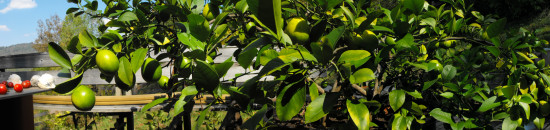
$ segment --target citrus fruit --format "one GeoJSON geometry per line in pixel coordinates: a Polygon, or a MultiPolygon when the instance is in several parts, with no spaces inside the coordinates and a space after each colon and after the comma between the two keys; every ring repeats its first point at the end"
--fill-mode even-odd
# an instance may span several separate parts
{"type": "Polygon", "coordinates": [[[293,42],[298,43],[304,44],[305,43],[309,40],[309,32],[310,28],[306,21],[303,18],[297,17],[290,19],[285,29],[285,33],[290,37],[293,42]]]}
{"type": "Polygon", "coordinates": [[[14,87],[13,87],[16,92],[22,92],[23,90],[23,88],[21,84],[15,84],[14,87]]]}
{"type": "Polygon", "coordinates": [[[168,84],[169,80],[169,78],[165,76],[161,76],[159,80],[158,79],[158,83],[162,89],[167,89],[168,84]]]}
{"type": "Polygon", "coordinates": [[[450,48],[448,47],[452,47],[455,42],[455,40],[446,40],[448,41],[444,41],[443,45],[444,43],[445,47],[450,48]]]}
{"type": "Polygon", "coordinates": [[[145,81],[150,82],[158,81],[162,74],[162,70],[159,62],[155,59],[151,58],[147,58],[142,66],[141,71],[142,76],[145,81]]]}
{"type": "Polygon", "coordinates": [[[182,57],[180,58],[177,66],[181,69],[185,69],[191,67],[191,59],[188,58],[184,56],[180,56],[182,57]]]}
{"type": "Polygon", "coordinates": [[[74,89],[72,95],[71,94],[71,99],[73,106],[79,110],[86,111],[90,110],[94,107],[95,103],[95,92],[90,89],[89,87],[81,85],[78,86],[78,87],[74,89]]]}
{"type": "Polygon", "coordinates": [[[439,64],[441,63],[437,60],[430,60],[429,63],[435,63],[435,70],[436,70],[440,72],[442,72],[443,68],[442,64],[439,64]]]}
{"type": "Polygon", "coordinates": [[[7,93],[7,89],[6,85],[2,84],[0,84],[0,94],[6,94],[7,93]]]}
{"type": "Polygon", "coordinates": [[[207,20],[211,20],[215,18],[215,16],[219,14],[219,10],[216,7],[209,4],[206,4],[203,9],[203,13],[202,14],[207,20]]]}
{"type": "Polygon", "coordinates": [[[98,66],[101,72],[108,75],[113,75],[118,71],[119,65],[119,61],[117,57],[112,51],[108,50],[99,50],[96,55],[95,58],[96,63],[98,66]]]}

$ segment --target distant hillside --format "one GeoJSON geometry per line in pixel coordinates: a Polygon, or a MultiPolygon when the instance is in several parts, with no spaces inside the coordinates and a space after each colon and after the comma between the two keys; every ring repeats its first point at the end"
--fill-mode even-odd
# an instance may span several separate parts
{"type": "Polygon", "coordinates": [[[0,47],[0,56],[12,55],[23,54],[32,53],[36,53],[37,51],[33,48],[32,47],[33,44],[31,43],[20,43],[22,44],[17,44],[5,47],[0,47]]]}

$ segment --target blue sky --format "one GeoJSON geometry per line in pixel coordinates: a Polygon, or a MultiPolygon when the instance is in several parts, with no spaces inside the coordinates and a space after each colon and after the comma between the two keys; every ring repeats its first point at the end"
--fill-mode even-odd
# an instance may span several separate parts
{"type": "MultiPolygon", "coordinates": [[[[43,21],[51,16],[56,14],[62,19],[64,19],[66,10],[71,7],[75,7],[78,5],[71,3],[69,3],[65,0],[0,0],[0,46],[7,46],[15,44],[24,43],[34,42],[37,36],[38,21],[43,19],[43,21]]],[[[100,5],[100,10],[106,6],[101,7],[100,5]]]]}

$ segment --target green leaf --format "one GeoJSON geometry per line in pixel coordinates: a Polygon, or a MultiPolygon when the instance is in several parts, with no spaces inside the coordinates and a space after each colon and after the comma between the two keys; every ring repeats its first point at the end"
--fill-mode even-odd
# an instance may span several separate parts
{"type": "MultiPolygon", "coordinates": [[[[327,35],[324,37],[328,38],[328,43],[329,43],[332,50],[334,50],[336,46],[336,44],[341,37],[342,37],[344,32],[345,32],[345,26],[342,26],[335,28],[327,35]]],[[[321,40],[323,40],[322,38],[321,40]]]]}
{"type": "Polygon", "coordinates": [[[299,60],[305,60],[310,61],[317,62],[316,58],[310,53],[309,52],[307,49],[300,46],[301,47],[294,48],[290,47],[284,48],[279,52],[279,56],[278,57],[286,63],[290,63],[299,60]]]}
{"type": "Polygon", "coordinates": [[[317,62],[317,61],[314,56],[310,54],[307,50],[301,49],[297,49],[297,50],[290,48],[284,48],[280,53],[278,57],[274,59],[273,59],[266,64],[258,74],[258,76],[264,76],[272,73],[287,65],[291,64],[293,62],[301,59],[309,61],[317,62]]]}
{"type": "Polygon", "coordinates": [[[208,114],[210,110],[209,111],[209,107],[206,107],[205,109],[201,111],[199,116],[195,122],[193,129],[194,130],[200,130],[202,126],[204,120],[205,120],[207,112],[208,114]]]}
{"type": "Polygon", "coordinates": [[[541,72],[539,72],[540,77],[542,77],[542,78],[545,82],[547,86],[550,86],[550,77],[549,77],[545,74],[541,72]]]}
{"type": "Polygon", "coordinates": [[[273,0],[246,0],[247,3],[249,7],[248,10],[257,17],[259,24],[262,25],[262,24],[266,26],[269,30],[276,33],[277,29],[276,20],[274,9],[273,0]]]}
{"type": "Polygon", "coordinates": [[[544,127],[545,122],[545,118],[541,118],[537,117],[538,118],[535,118],[533,122],[535,125],[537,129],[542,130],[544,127]]]}
{"type": "Polygon", "coordinates": [[[355,78],[354,82],[352,82],[352,84],[361,83],[369,81],[375,79],[375,76],[372,70],[368,68],[363,68],[353,73],[353,77],[355,78]]]}
{"type": "Polygon", "coordinates": [[[511,118],[510,117],[506,117],[502,123],[502,130],[514,130],[521,124],[516,120],[511,120],[511,118]]]}
{"type": "Polygon", "coordinates": [[[435,19],[430,17],[431,18],[428,18],[422,19],[420,25],[428,25],[432,27],[433,28],[437,27],[436,26],[436,20],[435,19]]]}
{"type": "Polygon", "coordinates": [[[145,105],[141,110],[141,112],[147,111],[151,108],[159,104],[164,102],[164,101],[168,99],[169,98],[158,98],[160,99],[155,99],[155,100],[145,105]]]}
{"type": "Polygon", "coordinates": [[[423,98],[421,93],[416,90],[413,92],[406,91],[407,94],[413,97],[418,99],[422,99],[423,98]]]}
{"type": "Polygon", "coordinates": [[[237,57],[237,63],[238,61],[239,65],[245,69],[247,69],[250,65],[252,62],[252,61],[256,55],[258,50],[255,49],[257,48],[252,48],[254,49],[250,49],[246,51],[242,51],[239,55],[238,59],[237,57]]]}
{"type": "Polygon", "coordinates": [[[72,64],[69,57],[65,51],[57,44],[52,42],[51,41],[48,45],[48,51],[50,59],[51,59],[56,63],[62,67],[65,68],[70,69],[72,68],[72,64]]]}
{"type": "Polygon", "coordinates": [[[332,9],[336,6],[342,3],[344,1],[342,0],[316,0],[323,9],[328,10],[332,9]]]}
{"type": "Polygon", "coordinates": [[[433,109],[429,114],[431,114],[429,115],[440,121],[446,123],[450,124],[454,124],[455,122],[451,119],[452,115],[449,113],[443,111],[439,108],[437,108],[433,109]]]}
{"type": "Polygon", "coordinates": [[[393,33],[395,32],[391,29],[383,26],[372,26],[372,30],[371,28],[370,31],[377,32],[382,32],[393,33]]]}
{"type": "Polygon", "coordinates": [[[72,8],[67,9],[66,14],[69,14],[79,10],[79,8],[72,7],[72,8]]]}
{"type": "Polygon", "coordinates": [[[503,33],[504,29],[506,28],[506,24],[507,20],[506,18],[501,18],[503,19],[500,19],[496,21],[488,26],[486,32],[487,30],[487,36],[488,34],[489,38],[491,38],[495,37],[502,33],[503,33]]]}
{"type": "Polygon", "coordinates": [[[457,72],[456,68],[454,66],[450,65],[446,65],[443,69],[443,70],[441,74],[442,78],[446,81],[452,80],[455,76],[457,72]]]}
{"type": "Polygon", "coordinates": [[[454,95],[452,92],[445,92],[443,93],[442,93],[439,95],[448,99],[452,98],[454,95]]]}
{"type": "Polygon", "coordinates": [[[188,46],[190,50],[201,50],[201,51],[205,49],[206,43],[204,42],[202,42],[197,39],[192,35],[190,35],[186,33],[178,33],[177,36],[179,41],[184,44],[188,46]]]}
{"type": "Polygon", "coordinates": [[[500,57],[500,49],[499,51],[498,47],[494,46],[488,46],[487,49],[488,50],[492,53],[490,54],[492,54],[496,57],[500,57]]]}
{"type": "Polygon", "coordinates": [[[414,42],[414,37],[410,34],[406,34],[402,39],[396,42],[396,47],[398,50],[409,49],[418,44],[414,42]]]}
{"type": "Polygon", "coordinates": [[[219,64],[215,64],[214,67],[216,70],[216,71],[220,77],[224,77],[225,75],[232,66],[233,66],[234,62],[232,61],[232,57],[227,58],[224,62],[219,64]]]}
{"type": "Polygon", "coordinates": [[[246,2],[248,1],[239,1],[235,6],[235,8],[238,12],[242,14],[246,12],[247,11],[249,7],[247,3],[246,2]]]}
{"type": "Polygon", "coordinates": [[[355,23],[354,25],[355,19],[355,17],[353,13],[345,6],[341,6],[339,7],[343,10],[346,17],[349,21],[351,24],[349,24],[353,27],[351,28],[355,28],[355,23]]]}
{"type": "Polygon", "coordinates": [[[202,89],[201,88],[209,91],[213,91],[219,84],[219,76],[214,68],[211,68],[213,67],[204,61],[198,60],[196,62],[196,67],[192,74],[192,79],[196,86],[200,89],[202,89]]]}
{"type": "Polygon", "coordinates": [[[338,61],[338,63],[350,63],[354,65],[355,67],[359,67],[368,61],[369,58],[370,60],[370,54],[368,51],[364,50],[347,50],[341,55],[338,61]]]}
{"type": "Polygon", "coordinates": [[[243,123],[243,128],[251,130],[256,129],[256,127],[260,122],[263,118],[267,112],[267,104],[264,104],[262,108],[259,110],[250,118],[243,123]]]}
{"type": "Polygon", "coordinates": [[[181,95],[174,105],[174,110],[175,114],[173,115],[177,115],[184,111],[184,106],[185,106],[187,102],[191,101],[198,92],[195,86],[187,86],[181,91],[181,95]]]}
{"type": "Polygon", "coordinates": [[[244,48],[239,54],[237,61],[244,69],[247,69],[250,65],[252,61],[256,56],[258,51],[257,48],[267,44],[270,42],[268,37],[261,37],[255,40],[244,48]]]}
{"type": "Polygon", "coordinates": [[[277,39],[281,39],[282,37],[283,32],[284,20],[282,17],[281,2],[281,0],[272,0],[273,4],[273,8],[275,24],[277,36],[277,39]]]}
{"type": "Polygon", "coordinates": [[[521,102],[519,102],[519,104],[523,109],[526,115],[526,118],[529,119],[530,119],[530,114],[531,116],[530,111],[530,107],[529,103],[521,102]]]}
{"type": "Polygon", "coordinates": [[[392,130],[406,130],[407,128],[407,117],[402,115],[398,115],[397,117],[396,115],[392,123],[392,130]]]}
{"type": "MultiPolygon", "coordinates": [[[[83,55],[79,54],[75,54],[71,59],[72,64],[73,66],[77,64],[79,62],[80,62],[83,57],[83,55]]],[[[66,74],[67,73],[70,73],[69,69],[65,68],[63,68],[67,70],[66,74]]]]}
{"type": "Polygon", "coordinates": [[[259,55],[260,61],[259,59],[260,64],[264,66],[267,65],[268,62],[275,58],[277,58],[278,54],[274,49],[265,49],[267,50],[262,50],[258,53],[259,55]]]}
{"type": "Polygon", "coordinates": [[[297,114],[298,114],[305,103],[306,93],[306,91],[305,86],[301,86],[303,85],[302,80],[297,81],[286,86],[285,87],[278,95],[276,101],[276,111],[277,115],[281,121],[285,121],[289,120],[297,114]]]}
{"type": "Polygon", "coordinates": [[[121,15],[120,16],[118,19],[118,21],[127,22],[134,20],[138,20],[138,17],[133,12],[129,11],[125,12],[121,15]]]}
{"type": "Polygon", "coordinates": [[[496,107],[500,106],[502,104],[499,102],[495,102],[497,98],[497,96],[492,96],[494,97],[489,98],[482,103],[482,104],[476,112],[485,112],[496,107]]]}
{"type": "MultiPolygon", "coordinates": [[[[132,66],[128,59],[124,56],[119,59],[119,67],[118,71],[116,75],[121,82],[122,83],[123,83],[127,86],[134,86],[136,81],[135,79],[136,79],[134,71],[132,70],[132,66]]],[[[116,82],[119,87],[124,85],[120,85],[119,82],[116,82]]]]}
{"type": "Polygon", "coordinates": [[[96,46],[98,42],[97,38],[89,33],[87,30],[83,30],[78,36],[80,44],[81,44],[87,47],[96,47],[96,46]]]}
{"type": "Polygon", "coordinates": [[[371,117],[371,115],[367,107],[363,102],[359,101],[353,101],[348,99],[346,102],[347,109],[350,116],[353,121],[358,128],[358,129],[362,130],[369,129],[371,120],[370,115],[371,117]]]}
{"type": "Polygon", "coordinates": [[[317,84],[314,82],[312,82],[308,89],[309,89],[310,100],[313,101],[319,96],[319,92],[317,84]]]}
{"type": "Polygon", "coordinates": [[[75,88],[80,84],[83,77],[83,73],[80,74],[66,81],[55,86],[54,91],[58,93],[63,94],[67,93],[71,91],[75,88]]]}
{"type": "Polygon", "coordinates": [[[417,14],[421,12],[424,5],[425,0],[404,0],[404,7],[405,7],[412,10],[413,11],[417,14]]]}
{"type": "Polygon", "coordinates": [[[186,17],[189,21],[189,28],[188,28],[191,35],[200,41],[205,42],[207,42],[206,41],[210,35],[209,34],[209,24],[207,20],[202,16],[197,14],[190,14],[186,17]]]}
{"type": "Polygon", "coordinates": [[[325,116],[332,110],[333,106],[337,103],[339,95],[336,93],[327,93],[322,95],[321,95],[314,100],[306,107],[305,116],[305,123],[309,123],[314,122],[320,119],[325,116]]]}
{"type": "Polygon", "coordinates": [[[205,5],[205,1],[203,0],[186,0],[188,2],[187,4],[191,10],[192,12],[192,13],[196,14],[200,14],[203,10],[205,5]]]}
{"type": "Polygon", "coordinates": [[[429,88],[439,80],[437,79],[433,79],[435,80],[424,82],[424,83],[422,91],[427,90],[429,88]]]}
{"type": "Polygon", "coordinates": [[[98,7],[98,2],[94,0],[93,2],[92,0],[92,4],[90,8],[92,11],[96,11],[98,7]]]}
{"type": "Polygon", "coordinates": [[[77,54],[82,54],[82,49],[81,45],[82,46],[79,42],[78,36],[74,36],[70,41],[67,46],[67,50],[72,53],[77,54]]]}
{"type": "Polygon", "coordinates": [[[325,64],[329,62],[333,57],[333,51],[330,46],[331,45],[326,42],[312,42],[310,45],[312,52],[316,59],[318,59],[320,63],[325,64]]]}
{"type": "Polygon", "coordinates": [[[389,93],[389,100],[391,108],[395,111],[397,111],[405,102],[406,97],[405,92],[406,91],[402,90],[398,89],[400,90],[394,90],[389,93]]]}
{"type": "Polygon", "coordinates": [[[147,48],[140,48],[136,50],[132,53],[131,62],[133,73],[136,73],[140,68],[144,62],[145,60],[146,54],[147,56],[147,50],[148,52],[147,48]]]}

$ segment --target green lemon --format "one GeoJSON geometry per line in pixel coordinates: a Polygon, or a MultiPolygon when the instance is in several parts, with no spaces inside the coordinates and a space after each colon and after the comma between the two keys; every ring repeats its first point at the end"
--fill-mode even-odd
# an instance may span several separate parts
{"type": "Polygon", "coordinates": [[[79,85],[78,87],[74,89],[72,95],[71,94],[71,99],[73,106],[79,110],[86,111],[90,110],[94,107],[95,103],[95,93],[88,87],[83,85],[79,85]]]}
{"type": "Polygon", "coordinates": [[[303,18],[297,17],[290,19],[285,29],[285,33],[291,38],[294,43],[297,43],[304,44],[309,40],[309,36],[310,28],[306,21],[303,18]]]}
{"type": "Polygon", "coordinates": [[[447,40],[446,42],[445,40],[443,44],[446,45],[444,46],[448,48],[452,47],[455,42],[455,40],[447,40]]]}
{"type": "Polygon", "coordinates": [[[165,76],[161,76],[157,83],[159,84],[162,89],[167,89],[169,80],[169,78],[165,76]]]}
{"type": "Polygon", "coordinates": [[[96,64],[97,64],[101,72],[107,75],[114,75],[118,70],[119,66],[119,62],[118,58],[112,51],[108,50],[98,50],[98,51],[95,57],[96,64]]]}
{"type": "Polygon", "coordinates": [[[438,60],[430,60],[429,63],[435,63],[435,70],[440,71],[438,72],[442,72],[443,68],[443,65],[441,64],[440,63],[438,60]]]}
{"type": "Polygon", "coordinates": [[[142,76],[145,81],[150,82],[158,81],[162,74],[162,71],[160,63],[155,59],[151,58],[147,58],[142,66],[141,71],[142,76]]]}
{"type": "Polygon", "coordinates": [[[191,59],[187,58],[189,57],[181,56],[180,58],[177,66],[181,69],[185,69],[191,67],[191,61],[192,63],[191,59]]]}

